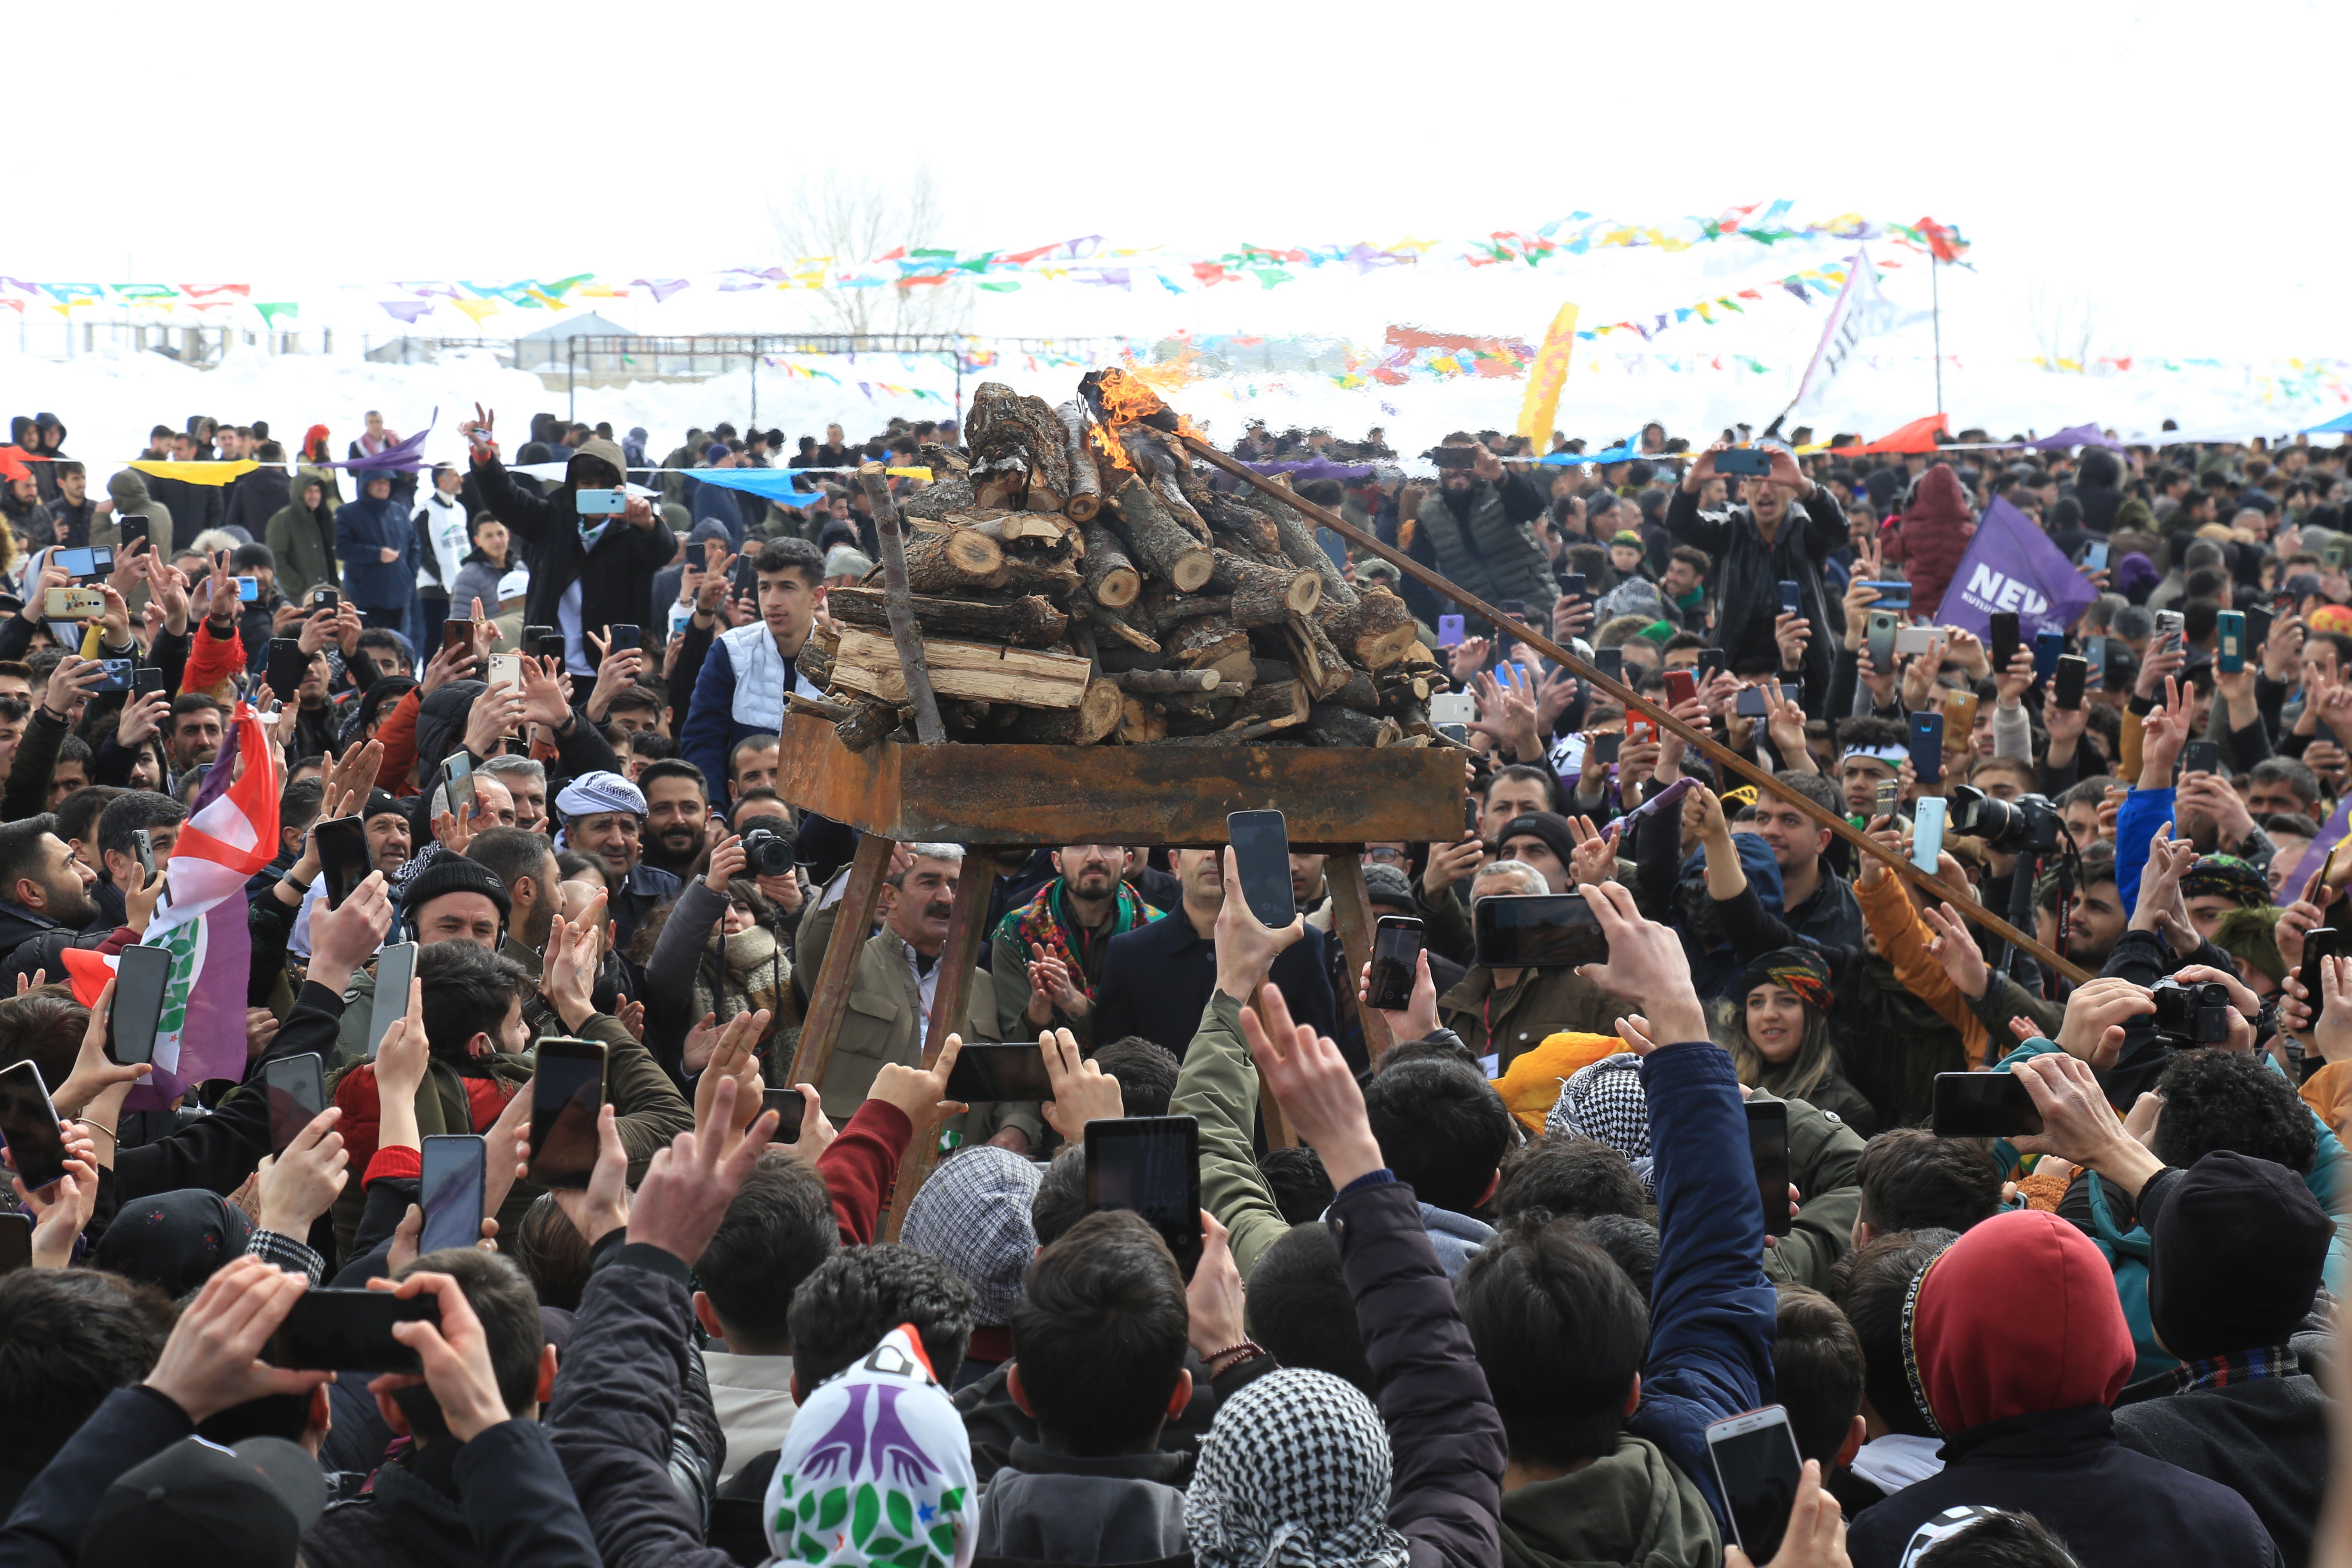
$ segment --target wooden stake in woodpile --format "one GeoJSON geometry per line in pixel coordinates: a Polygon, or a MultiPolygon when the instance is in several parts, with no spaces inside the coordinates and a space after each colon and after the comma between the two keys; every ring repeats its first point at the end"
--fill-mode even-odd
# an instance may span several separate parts
{"type": "Polygon", "coordinates": [[[1021,396],[1002,384],[983,383],[973,393],[966,426],[967,442],[972,456],[971,478],[977,505],[1045,512],[1060,512],[1073,489],[1068,459],[1068,433],[1059,414],[1040,399],[1021,396]]]}

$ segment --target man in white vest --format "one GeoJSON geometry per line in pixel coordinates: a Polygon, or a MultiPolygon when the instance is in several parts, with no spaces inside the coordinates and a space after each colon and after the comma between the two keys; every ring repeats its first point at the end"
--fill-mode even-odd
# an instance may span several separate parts
{"type": "Polygon", "coordinates": [[[696,681],[680,742],[680,754],[701,769],[705,779],[727,779],[729,756],[736,742],[751,734],[781,732],[787,690],[816,698],[824,694],[798,673],[793,662],[809,635],[823,595],[824,558],[814,544],[795,537],[764,542],[753,561],[760,620],[717,636],[696,681]]]}

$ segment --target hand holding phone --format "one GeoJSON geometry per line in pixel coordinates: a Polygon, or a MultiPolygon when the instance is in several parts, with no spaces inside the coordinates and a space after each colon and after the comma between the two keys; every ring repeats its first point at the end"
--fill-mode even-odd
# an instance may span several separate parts
{"type": "MultiPolygon", "coordinates": [[[[1277,811],[1246,811],[1228,815],[1228,832],[1242,895],[1255,918],[1272,930],[1287,928],[1297,915],[1290,877],[1288,841],[1283,814],[1277,811]]],[[[1228,897],[1237,889],[1227,888],[1228,897]]]]}
{"type": "Polygon", "coordinates": [[[1423,942],[1423,921],[1411,917],[1383,916],[1376,922],[1373,949],[1367,985],[1367,1002],[1373,1008],[1384,1011],[1403,1011],[1410,1005],[1423,942]]]}

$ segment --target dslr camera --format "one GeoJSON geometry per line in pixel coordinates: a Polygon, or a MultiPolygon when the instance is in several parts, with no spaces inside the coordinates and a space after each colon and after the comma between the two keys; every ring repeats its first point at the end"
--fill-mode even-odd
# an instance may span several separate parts
{"type": "Polygon", "coordinates": [[[2217,982],[2184,984],[2168,977],[2158,983],[2151,990],[2156,1008],[2154,1025],[2158,1037],[2179,1047],[2213,1046],[2228,1042],[2231,1021],[2236,1013],[2226,985],[2217,982]]]}
{"type": "Polygon", "coordinates": [[[2000,800],[1973,786],[1956,785],[1948,794],[1950,832],[1980,838],[1993,853],[2054,854],[2063,847],[2063,826],[2053,803],[2041,795],[2025,795],[2013,801],[2000,800]]]}
{"type": "Polygon", "coordinates": [[[750,872],[755,877],[782,877],[792,873],[796,864],[794,845],[792,837],[772,826],[761,825],[751,828],[743,836],[742,844],[750,872]]]}

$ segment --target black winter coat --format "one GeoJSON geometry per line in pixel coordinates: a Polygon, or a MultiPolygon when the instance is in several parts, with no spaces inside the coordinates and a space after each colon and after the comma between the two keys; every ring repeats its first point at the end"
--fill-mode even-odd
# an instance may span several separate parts
{"type": "Polygon", "coordinates": [[[1843,609],[1833,608],[1822,579],[1822,563],[1847,543],[1845,519],[1828,491],[1818,485],[1809,500],[1793,501],[1776,538],[1768,545],[1744,503],[1721,513],[1701,514],[1696,494],[1677,487],[1667,507],[1665,527],[1676,542],[1704,550],[1712,560],[1707,584],[1720,610],[1717,639],[1736,672],[1759,673],[1779,668],[1779,656],[1773,624],[1781,608],[1778,582],[1795,581],[1812,629],[1804,659],[1804,687],[1809,711],[1821,711],[1832,668],[1832,628],[1843,631],[1843,609]]]}
{"type": "MultiPolygon", "coordinates": [[[[559,606],[566,590],[576,581],[581,586],[582,631],[604,635],[611,623],[643,625],[648,583],[677,553],[677,539],[656,512],[652,528],[642,529],[615,521],[607,526],[593,549],[584,548],[569,487],[561,487],[544,498],[520,489],[495,456],[478,461],[472,471],[487,506],[522,542],[530,578],[525,623],[560,626],[559,606]]],[[[572,663],[573,673],[593,672],[592,648],[588,663],[572,663]]]]}
{"type": "MultiPolygon", "coordinates": [[[[1899,1568],[1922,1530],[1965,1521],[1951,1510],[1990,1509],[2031,1513],[2063,1540],[2084,1568],[2273,1568],[2283,1563],[2277,1548],[2247,1502],[2224,1486],[2126,1448],[2116,1439],[2113,1412],[2103,1405],[2004,1417],[1947,1439],[1941,1451],[1947,1462],[1941,1473],[1895,1493],[1852,1521],[1846,1545],[1853,1568],[1899,1568]]],[[[2031,1353],[2030,1335],[2019,1353],[2031,1353]]]]}
{"type": "Polygon", "coordinates": [[[1327,1216],[1356,1307],[1360,1332],[1376,1384],[1378,1405],[1390,1436],[1393,1468],[1388,1523],[1406,1538],[1412,1568],[1486,1568],[1500,1560],[1501,1482],[1507,1452],[1503,1426],[1454,1300],[1454,1289],[1429,1239],[1413,1190],[1401,1182],[1354,1184],[1336,1198],[1327,1216]]]}
{"type": "Polygon", "coordinates": [[[2248,1501],[2275,1542],[2288,1568],[2304,1568],[2311,1558],[2313,1539],[2328,1477],[2327,1399],[2313,1376],[2294,1375],[2187,1392],[2124,1404],[2115,1412],[2117,1438],[2126,1447],[2222,1484],[2248,1501]]]}

